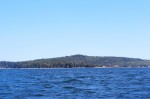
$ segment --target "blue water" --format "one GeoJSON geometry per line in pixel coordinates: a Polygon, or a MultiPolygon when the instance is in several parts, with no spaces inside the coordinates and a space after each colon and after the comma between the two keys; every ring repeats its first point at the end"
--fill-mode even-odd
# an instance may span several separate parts
{"type": "Polygon", "coordinates": [[[99,98],[114,99],[146,99],[150,98],[150,68],[90,68],[84,69],[86,68],[82,68],[78,69],[1,69],[0,72],[0,99],[63,99],[95,99],[99,98]]]}

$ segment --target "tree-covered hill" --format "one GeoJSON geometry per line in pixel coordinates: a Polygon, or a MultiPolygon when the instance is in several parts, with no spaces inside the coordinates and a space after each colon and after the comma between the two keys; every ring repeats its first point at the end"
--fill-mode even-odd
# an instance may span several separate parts
{"type": "Polygon", "coordinates": [[[41,59],[30,61],[17,62],[13,62],[1,61],[0,64],[0,68],[70,68],[87,67],[149,67],[150,65],[150,60],[146,60],[135,58],[118,57],[103,57],[93,56],[77,55],[74,55],[70,56],[62,57],[46,59],[41,59]]]}

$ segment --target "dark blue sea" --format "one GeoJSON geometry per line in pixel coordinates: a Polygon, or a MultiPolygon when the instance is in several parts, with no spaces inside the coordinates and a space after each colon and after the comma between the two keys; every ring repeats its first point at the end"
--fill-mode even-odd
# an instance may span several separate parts
{"type": "Polygon", "coordinates": [[[79,68],[77,69],[0,69],[0,99],[150,99],[150,68],[79,68]]]}

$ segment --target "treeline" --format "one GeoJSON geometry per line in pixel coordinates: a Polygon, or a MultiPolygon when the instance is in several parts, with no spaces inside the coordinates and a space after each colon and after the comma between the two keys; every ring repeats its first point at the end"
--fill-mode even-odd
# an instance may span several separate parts
{"type": "Polygon", "coordinates": [[[72,55],[74,56],[69,56],[56,58],[44,59],[35,60],[31,61],[15,62],[10,62],[4,61],[0,62],[0,68],[70,68],[87,67],[148,67],[150,66],[150,62],[149,60],[145,60],[133,58],[119,57],[96,57],[92,56],[76,55],[72,55]]]}

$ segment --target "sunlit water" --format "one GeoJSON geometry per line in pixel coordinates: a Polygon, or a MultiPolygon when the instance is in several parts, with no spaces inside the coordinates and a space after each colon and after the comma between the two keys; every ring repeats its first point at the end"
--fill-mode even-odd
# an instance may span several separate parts
{"type": "Polygon", "coordinates": [[[0,99],[63,99],[91,99],[96,98],[117,99],[149,99],[150,97],[150,68],[81,68],[79,69],[1,69],[0,72],[0,99]]]}

